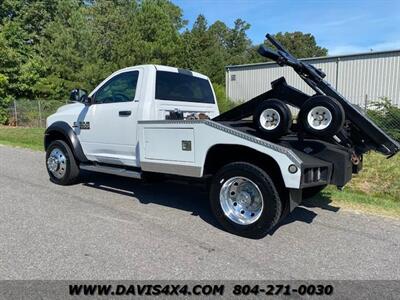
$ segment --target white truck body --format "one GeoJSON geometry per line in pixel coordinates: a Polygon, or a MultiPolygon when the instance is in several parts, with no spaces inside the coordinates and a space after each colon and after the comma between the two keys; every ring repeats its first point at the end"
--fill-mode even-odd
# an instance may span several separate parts
{"type": "MultiPolygon", "coordinates": [[[[155,98],[156,75],[157,70],[175,73],[179,73],[179,69],[165,66],[147,65],[124,68],[112,74],[97,86],[88,96],[91,97],[106,84],[122,73],[139,71],[135,96],[133,101],[95,104],[88,106],[82,103],[74,103],[62,107],[47,119],[47,128],[55,122],[62,120],[66,122],[72,127],[80,142],[85,155],[89,161],[131,167],[138,167],[145,171],[202,178],[207,154],[211,147],[221,144],[240,145],[251,148],[274,158],[280,167],[286,187],[291,188],[300,188],[300,172],[292,174],[287,170],[292,163],[299,167],[301,160],[289,149],[249,135],[209,120],[165,120],[167,114],[178,109],[186,115],[193,113],[203,113],[212,118],[219,114],[213,91],[214,103],[209,104],[158,99],[155,98]],[[119,111],[132,111],[129,116],[119,116],[119,111]],[[81,129],[77,124],[90,124],[90,129],[81,129]],[[181,148],[183,142],[190,143],[190,150],[181,148]]],[[[192,71],[193,76],[209,81],[208,77],[192,71]]]]}

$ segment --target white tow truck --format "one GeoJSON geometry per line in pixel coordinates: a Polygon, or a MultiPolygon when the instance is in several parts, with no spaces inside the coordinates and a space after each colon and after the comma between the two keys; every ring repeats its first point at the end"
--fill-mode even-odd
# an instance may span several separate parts
{"type": "MultiPolygon", "coordinates": [[[[316,87],[317,95],[309,96],[287,85],[283,78],[273,82],[271,90],[230,111],[220,115],[211,83],[207,77],[196,72],[158,65],[142,65],[119,70],[104,80],[88,96],[84,90],[75,89],[71,94],[72,103],[59,108],[57,112],[48,118],[44,141],[46,152],[46,165],[51,181],[64,186],[78,181],[80,169],[141,179],[157,174],[203,179],[209,185],[211,210],[223,227],[230,232],[252,238],[262,237],[301,202],[302,198],[311,196],[330,184],[342,187],[351,179],[352,173],[358,172],[362,165],[362,154],[371,149],[379,151],[387,155],[394,155],[400,147],[363,115],[355,112],[326,91],[316,87]],[[300,107],[300,120],[293,125],[288,104],[300,107]],[[364,132],[365,127],[359,128],[360,118],[377,132],[364,132]]],[[[306,72],[314,71],[314,76],[324,77],[310,65],[299,62],[292,57],[273,52],[264,48],[259,53],[274,59],[283,65],[298,63],[297,68],[306,81],[318,81],[306,72]]]]}

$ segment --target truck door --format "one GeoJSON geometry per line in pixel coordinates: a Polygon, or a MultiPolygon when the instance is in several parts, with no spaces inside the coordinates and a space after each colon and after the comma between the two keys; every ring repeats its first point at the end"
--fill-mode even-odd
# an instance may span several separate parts
{"type": "Polygon", "coordinates": [[[138,70],[130,70],[117,73],[100,85],[92,94],[92,104],[84,109],[78,118],[76,126],[80,127],[76,132],[79,137],[83,149],[88,159],[104,163],[122,165],[137,166],[136,158],[137,135],[136,131],[138,102],[136,90],[140,77],[141,72],[138,70]]]}

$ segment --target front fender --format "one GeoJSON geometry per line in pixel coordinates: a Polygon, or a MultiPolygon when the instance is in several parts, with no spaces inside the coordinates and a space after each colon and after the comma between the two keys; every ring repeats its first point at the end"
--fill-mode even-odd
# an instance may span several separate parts
{"type": "Polygon", "coordinates": [[[48,147],[53,140],[59,138],[61,135],[71,147],[75,157],[81,162],[87,162],[88,160],[85,155],[82,148],[79,140],[74,131],[68,123],[61,121],[57,121],[49,126],[45,131],[44,142],[44,147],[46,151],[48,147]]]}

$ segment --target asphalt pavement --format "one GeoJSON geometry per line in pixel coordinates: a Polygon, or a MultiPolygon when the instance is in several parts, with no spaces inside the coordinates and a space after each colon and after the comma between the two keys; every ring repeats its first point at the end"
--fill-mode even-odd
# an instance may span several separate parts
{"type": "Polygon", "coordinates": [[[23,149],[0,146],[0,279],[209,279],[400,279],[400,220],[352,212],[331,205],[328,198],[316,207],[308,203],[298,208],[271,234],[260,240],[250,240],[224,232],[215,222],[209,212],[207,194],[201,185],[166,182],[151,184],[136,180],[93,173],[85,173],[80,184],[64,187],[50,183],[45,167],[44,153],[23,149]]]}

